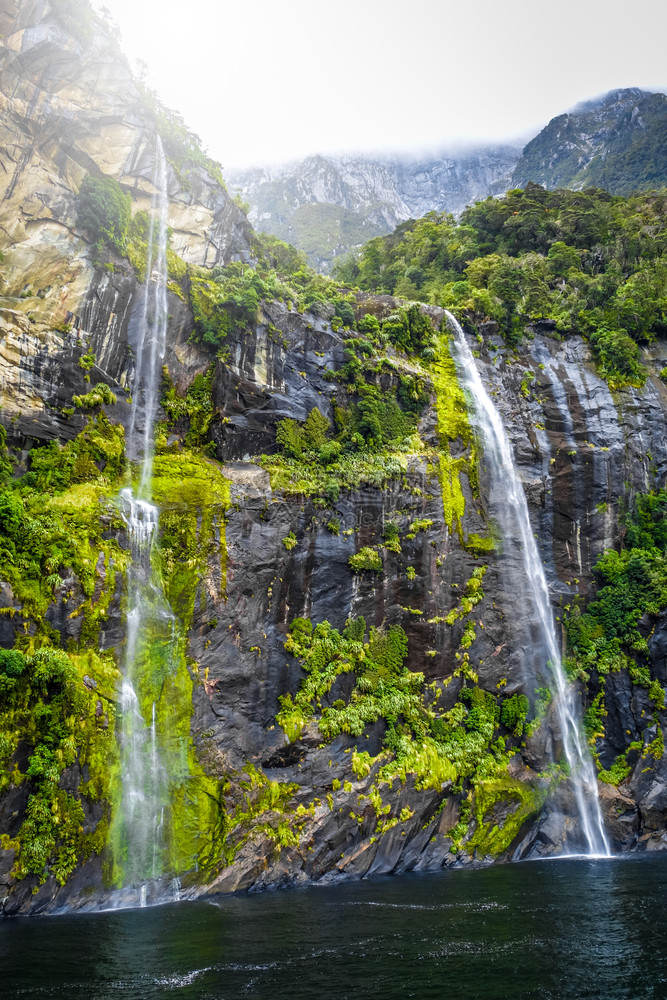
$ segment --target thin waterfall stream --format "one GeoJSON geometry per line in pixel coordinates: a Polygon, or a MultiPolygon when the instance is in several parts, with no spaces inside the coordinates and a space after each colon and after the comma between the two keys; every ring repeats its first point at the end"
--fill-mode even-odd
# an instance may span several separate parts
{"type": "Polygon", "coordinates": [[[141,906],[147,901],[146,883],[164,875],[164,826],[169,807],[168,775],[162,759],[154,699],[149,695],[155,684],[145,684],[146,678],[157,673],[166,676],[170,670],[176,623],[151,560],[159,524],[159,510],[152,502],[151,488],[154,430],[161,370],[165,353],[167,326],[167,279],[168,201],[166,161],[159,136],[156,141],[153,180],[153,192],[147,243],[146,273],[140,311],[134,330],[135,369],[132,387],[132,405],[127,444],[130,461],[139,468],[137,485],[121,490],[121,510],[127,526],[131,555],[127,576],[127,630],[121,694],[121,791],[118,820],[117,857],[123,885],[139,887],[141,906]]]}
{"type": "Polygon", "coordinates": [[[568,683],[562,664],[546,577],[531,524],[526,497],[515,466],[511,445],[500,416],[484,386],[462,328],[452,314],[446,312],[448,322],[455,335],[453,356],[462,377],[462,383],[472,399],[473,423],[484,444],[484,459],[488,469],[493,493],[503,501],[499,506],[498,519],[505,547],[518,549],[522,563],[524,592],[519,596],[532,605],[546,662],[551,674],[562,741],[587,855],[610,857],[610,851],[599,804],[594,767],[582,733],[578,709],[573,689],[568,683]]]}

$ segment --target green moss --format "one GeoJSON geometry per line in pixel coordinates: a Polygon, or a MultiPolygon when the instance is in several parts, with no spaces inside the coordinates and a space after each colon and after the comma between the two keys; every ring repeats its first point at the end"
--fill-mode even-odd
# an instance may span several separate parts
{"type": "Polygon", "coordinates": [[[153,468],[153,498],[161,508],[159,548],[161,557],[161,573],[167,599],[186,630],[190,627],[197,592],[208,572],[209,561],[214,554],[219,561],[220,573],[220,595],[224,595],[226,588],[226,566],[225,515],[230,505],[230,486],[217,463],[190,452],[156,455],[153,468]]]}
{"type": "MultiPolygon", "coordinates": [[[[155,456],[153,470],[153,498],[161,507],[157,570],[170,606],[178,617],[178,633],[174,635],[168,608],[158,601],[137,650],[136,661],[140,666],[137,693],[143,717],[150,720],[155,707],[156,736],[161,763],[167,777],[163,834],[165,847],[162,863],[165,873],[176,875],[197,870],[201,879],[212,877],[225,862],[226,815],[220,774],[210,775],[202,764],[191,737],[194,681],[186,657],[187,637],[198,593],[204,579],[208,580],[207,591],[217,584],[219,597],[224,597],[226,574],[225,514],[230,505],[229,484],[217,464],[188,451],[155,456]],[[219,582],[210,574],[213,561],[219,561],[219,582]]],[[[123,884],[124,876],[125,837],[120,810],[116,807],[110,835],[114,853],[113,884],[123,884]]]]}
{"type": "MultiPolygon", "coordinates": [[[[460,477],[462,473],[471,477],[471,459],[469,455],[453,457],[451,453],[451,444],[458,440],[465,448],[472,444],[472,434],[467,412],[466,398],[458,380],[455,364],[451,355],[448,335],[442,334],[437,340],[437,355],[431,366],[436,397],[437,428],[440,440],[440,452],[438,458],[438,474],[441,486],[444,518],[449,530],[455,530],[462,536],[462,521],[465,511],[465,502],[460,477]]],[[[474,465],[474,451],[472,459],[474,465]]]]}
{"type": "Polygon", "coordinates": [[[470,852],[476,851],[483,856],[499,857],[509,849],[526,822],[536,816],[541,809],[548,793],[548,786],[546,782],[539,784],[515,780],[506,775],[474,781],[474,811],[476,823],[475,831],[465,847],[470,852]]]}
{"type": "Polygon", "coordinates": [[[244,772],[233,777],[240,793],[240,802],[230,812],[226,821],[223,842],[225,864],[232,863],[239,850],[251,839],[267,837],[273,842],[278,852],[284,847],[293,847],[298,845],[303,827],[314,812],[314,806],[295,805],[294,798],[299,789],[299,785],[271,780],[251,764],[247,764],[244,772]]]}
{"type": "Polygon", "coordinates": [[[326,742],[343,733],[362,738],[367,726],[383,720],[385,724],[385,750],[374,759],[365,752],[354,751],[350,766],[358,779],[377,765],[376,782],[406,781],[412,775],[417,788],[441,790],[448,782],[461,781],[472,776],[489,777],[505,773],[509,755],[503,740],[496,737],[500,713],[495,696],[476,687],[463,689],[460,701],[446,713],[437,709],[438,688],[426,685],[423,674],[408,670],[402,665],[408,650],[405,632],[396,626],[387,631],[372,628],[365,642],[366,627],[363,618],[348,622],[342,634],[325,622],[314,627],[310,619],[296,619],[292,624],[285,649],[299,658],[305,675],[295,696],[283,695],[277,720],[290,740],[298,738],[306,724],[314,720],[326,742]],[[350,697],[329,704],[329,694],[338,676],[351,672],[354,680],[350,697]]]}
{"type": "Polygon", "coordinates": [[[118,676],[111,654],[70,655],[46,645],[25,653],[14,652],[0,659],[0,761],[2,765],[0,791],[26,782],[30,792],[25,815],[11,845],[16,853],[12,875],[19,880],[31,877],[40,885],[50,874],[63,885],[81,861],[104,848],[110,796],[118,754],[115,737],[113,701],[106,696],[114,687],[118,676]],[[104,818],[97,826],[84,831],[83,802],[103,804],[104,818]],[[76,791],[67,791],[58,785],[67,769],[76,775],[78,769],[83,776],[76,791]],[[26,756],[17,752],[29,748],[27,764],[17,764],[26,756]]]}
{"type": "Polygon", "coordinates": [[[465,539],[464,546],[466,550],[475,556],[486,555],[496,551],[498,546],[496,540],[492,537],[483,537],[476,533],[469,533],[465,539]]]}

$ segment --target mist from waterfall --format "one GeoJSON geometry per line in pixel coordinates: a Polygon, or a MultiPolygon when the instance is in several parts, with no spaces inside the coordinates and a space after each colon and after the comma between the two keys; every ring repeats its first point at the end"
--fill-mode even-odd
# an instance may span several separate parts
{"type": "Polygon", "coordinates": [[[163,875],[164,819],[169,803],[167,772],[161,760],[155,702],[149,695],[173,669],[173,650],[175,646],[175,621],[151,561],[159,524],[159,510],[151,501],[154,430],[162,365],[165,353],[167,325],[167,271],[168,211],[167,166],[160,138],[156,138],[152,203],[148,231],[146,269],[140,312],[133,331],[135,367],[132,389],[132,406],[127,441],[128,456],[138,470],[138,483],[121,491],[121,510],[127,526],[131,557],[127,573],[126,641],[120,702],[121,722],[121,795],[117,820],[119,863],[125,885],[141,887],[140,903],[146,903],[146,882],[163,875]]]}
{"type": "Polygon", "coordinates": [[[560,654],[546,577],[531,524],[526,497],[515,466],[511,445],[500,416],[484,386],[462,328],[452,314],[447,312],[448,321],[455,334],[453,356],[460,373],[462,385],[471,397],[473,425],[482,441],[484,461],[489,473],[492,496],[498,498],[498,521],[506,550],[515,552],[522,562],[523,593],[516,593],[516,599],[532,608],[539,635],[539,643],[535,649],[535,656],[544,655],[545,663],[536,664],[538,670],[547,665],[551,674],[554,698],[566,758],[587,854],[593,856],[611,856],[598,800],[596,774],[583,735],[575,694],[565,675],[560,654]]]}

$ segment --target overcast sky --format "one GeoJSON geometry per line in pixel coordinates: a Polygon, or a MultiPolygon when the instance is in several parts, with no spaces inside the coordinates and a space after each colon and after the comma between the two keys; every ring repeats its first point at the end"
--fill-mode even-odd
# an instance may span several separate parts
{"type": "Polygon", "coordinates": [[[147,80],[167,105],[180,111],[211,153],[227,168],[287,160],[316,152],[433,149],[454,144],[532,135],[551,118],[578,102],[617,87],[635,86],[663,90],[667,82],[664,50],[667,19],[665,0],[456,0],[246,0],[242,3],[202,0],[95,0],[97,7],[106,6],[121,29],[124,49],[133,61],[143,59],[148,67],[147,80]]]}

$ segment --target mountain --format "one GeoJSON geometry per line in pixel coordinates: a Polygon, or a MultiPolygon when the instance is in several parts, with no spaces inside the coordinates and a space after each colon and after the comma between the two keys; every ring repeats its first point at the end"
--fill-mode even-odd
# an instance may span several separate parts
{"type": "Polygon", "coordinates": [[[611,92],[601,98],[581,104],[568,113],[555,118],[523,148],[510,144],[422,158],[319,156],[272,168],[258,168],[229,174],[230,185],[249,205],[249,218],[255,227],[273,234],[304,251],[310,264],[327,274],[336,260],[372,237],[388,233],[401,222],[435,211],[459,214],[467,205],[533,181],[547,188],[599,186],[615,194],[657,188],[667,183],[667,96],[631,88],[611,92]]]}
{"type": "Polygon", "coordinates": [[[667,97],[661,93],[648,93],[635,88],[613,91],[598,99],[578,105],[573,111],[554,118],[525,148],[512,176],[512,185],[522,188],[529,180],[550,189],[565,187],[576,189],[592,186],[604,188],[613,194],[624,194],[661,187],[667,183],[667,97]]]}
{"type": "Polygon", "coordinates": [[[326,274],[336,260],[372,237],[390,232],[401,222],[432,210],[458,213],[471,202],[506,189],[520,152],[519,147],[507,145],[420,159],[416,158],[312,156],[299,162],[271,168],[258,168],[228,174],[229,187],[249,204],[249,219],[257,228],[271,233],[303,250],[310,264],[326,274]]]}
{"type": "MultiPolygon", "coordinates": [[[[521,555],[498,539],[497,518],[507,492],[494,487],[456,366],[444,308],[353,289],[304,267],[294,250],[255,233],[186,126],[134,80],[107,24],[84,0],[12,0],[0,12],[0,823],[0,910],[9,915],[193,897],[545,856],[585,845],[570,771],[562,762],[562,713],[521,555]],[[139,498],[135,444],[143,413],[147,454],[139,498]],[[134,869],[131,814],[143,831],[144,867],[134,869]]],[[[662,251],[664,196],[611,207],[602,192],[559,200],[536,188],[508,203],[482,203],[461,233],[451,218],[401,228],[407,253],[386,260],[417,291],[442,277],[474,346],[478,370],[508,430],[555,616],[567,618],[574,694],[598,768],[601,809],[614,850],[665,850],[667,823],[667,657],[666,566],[667,386],[662,251]],[[480,259],[464,279],[470,246],[480,259]],[[634,329],[641,347],[611,323],[634,329]]],[[[365,254],[369,288],[376,288],[381,249],[374,240],[365,254]]]]}

